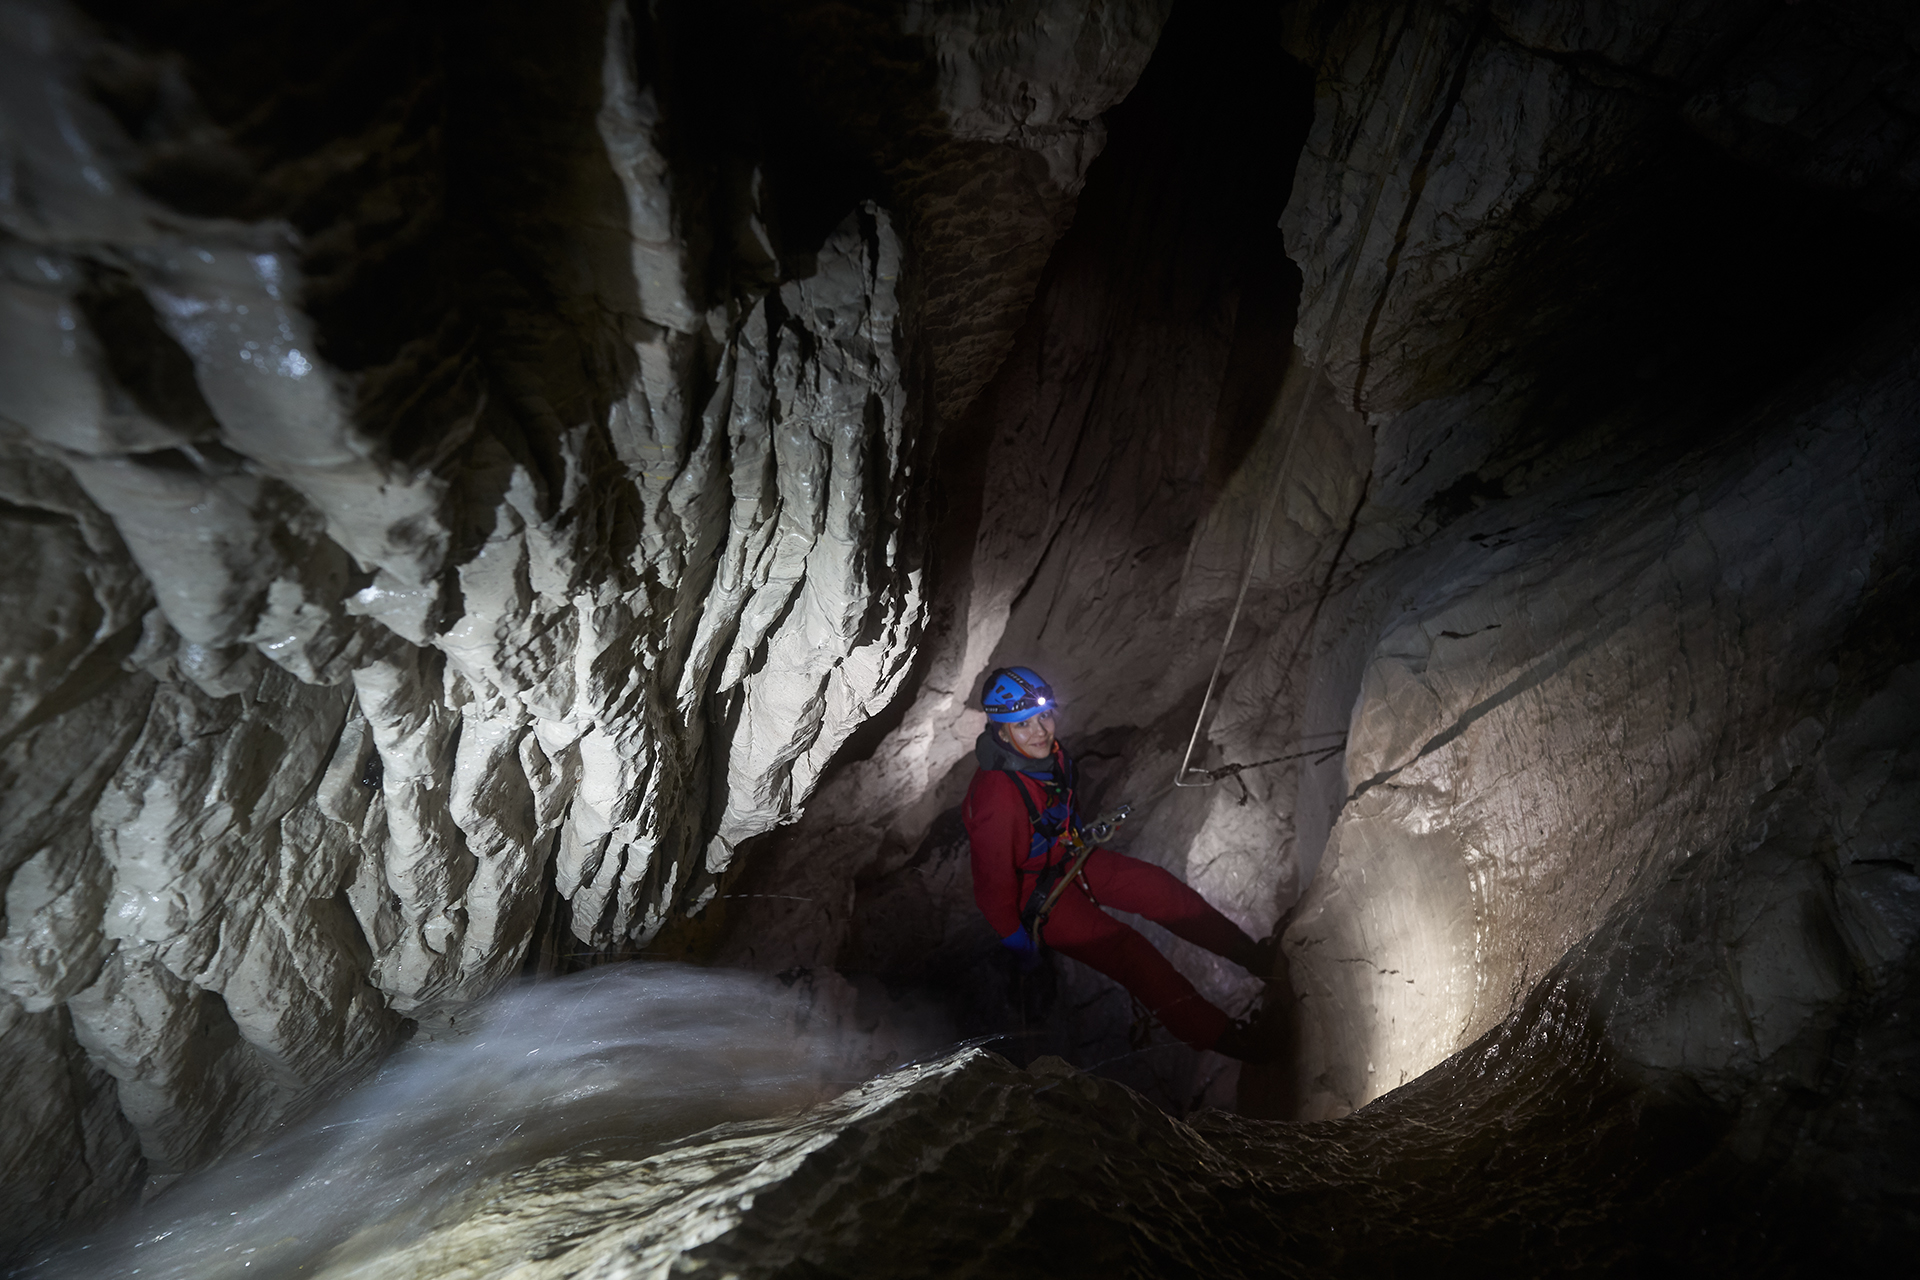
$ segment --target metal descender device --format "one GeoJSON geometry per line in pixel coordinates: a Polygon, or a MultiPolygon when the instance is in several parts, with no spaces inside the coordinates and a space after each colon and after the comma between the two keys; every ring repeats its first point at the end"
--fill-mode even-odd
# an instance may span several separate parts
{"type": "MultiPolygon", "coordinates": [[[[1030,932],[1036,946],[1040,943],[1042,931],[1053,907],[1069,885],[1080,876],[1085,862],[1098,845],[1111,837],[1115,829],[1130,817],[1132,807],[1123,803],[1083,827],[1071,828],[1065,840],[1074,855],[1065,872],[1043,901],[1031,924],[1030,932]]],[[[1088,896],[1092,898],[1091,888],[1087,886],[1088,896]]]]}

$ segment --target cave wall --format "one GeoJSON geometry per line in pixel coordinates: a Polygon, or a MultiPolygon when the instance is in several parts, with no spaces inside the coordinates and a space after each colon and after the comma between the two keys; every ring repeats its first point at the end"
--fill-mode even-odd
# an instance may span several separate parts
{"type": "MultiPolygon", "coordinates": [[[[1310,83],[1298,68],[1274,78],[1274,23],[1247,32],[1244,16],[1198,5],[1173,14],[1140,85],[1107,115],[1107,139],[1008,357],[967,418],[942,441],[931,617],[910,701],[861,735],[794,825],[767,837],[718,913],[716,960],[860,987],[868,1023],[944,1012],[955,1035],[1007,1032],[1022,1014],[1004,1005],[997,941],[974,908],[958,806],[973,772],[980,682],[994,665],[1029,662],[1048,676],[1062,700],[1062,728],[1096,807],[1164,788],[1183,748],[1231,601],[1235,563],[1188,571],[1195,528],[1228,492],[1251,484],[1244,461],[1272,410],[1298,285],[1276,226],[1288,171],[1244,164],[1249,145],[1291,156],[1308,123],[1310,83]]],[[[1281,813],[1220,789],[1171,799],[1122,832],[1116,844],[1184,875],[1258,936],[1298,891],[1281,813]]],[[[1135,1054],[1135,1016],[1124,990],[1079,966],[1061,966],[1054,1024],[999,1047],[1019,1058],[1050,1050],[1100,1062],[1173,1106],[1190,1094],[1194,1055],[1159,1032],[1149,1054],[1135,1054]]],[[[1212,996],[1240,1006],[1259,990],[1241,971],[1146,924],[1212,996]]],[[[1339,458],[1303,480],[1310,493],[1357,481],[1351,416],[1316,415],[1339,458]]],[[[1249,775],[1261,798],[1286,783],[1249,775]]],[[[1244,525],[1215,539],[1239,547],[1244,525]]]]}
{"type": "MultiPolygon", "coordinates": [[[[1256,17],[1214,4],[610,5],[298,15],[271,4],[152,6],[7,4],[0,515],[26,548],[8,575],[0,809],[0,1081],[45,1105],[8,1112],[4,1144],[15,1241],[99,1211],[261,1133],[422,1027],[431,1035],[520,968],[530,941],[595,956],[642,953],[672,925],[676,953],[772,971],[860,1015],[996,1033],[1015,1016],[971,897],[957,820],[987,669],[1027,661],[1055,680],[1096,805],[1163,792],[1200,717],[1200,766],[1289,758],[1145,803],[1119,843],[1180,873],[1254,933],[1283,928],[1289,974],[1275,989],[1154,932],[1210,997],[1285,1025],[1291,1059],[1237,1082],[1243,1111],[1315,1118],[1412,1115],[1512,1046],[1553,1057],[1576,1007],[1595,1071],[1714,1115],[1730,1160],[1770,1161],[1806,1186],[1860,1174],[1910,1112],[1875,1069],[1906,1061],[1914,935],[1911,569],[1916,535],[1914,33],[1900,6],[1288,4],[1256,17]]],[[[1069,966],[1040,1040],[1182,1108],[1234,1098],[1234,1073],[1147,1032],[1112,983],[1069,966]]]]}
{"type": "MultiPolygon", "coordinates": [[[[1910,354],[1881,349],[1843,380],[1784,413],[1747,424],[1753,438],[1709,461],[1696,454],[1622,501],[1608,481],[1556,487],[1481,511],[1382,587],[1345,758],[1350,795],[1332,832],[1324,866],[1288,935],[1313,1034],[1306,1060],[1348,1107],[1408,1081],[1491,1027],[1640,880],[1657,880],[1692,857],[1735,841],[1764,795],[1820,759],[1817,749],[1834,725],[1838,666],[1850,622],[1913,537],[1913,433],[1894,427],[1917,407],[1910,354]]],[[[1843,840],[1842,862],[1882,855],[1843,840]]]]}
{"type": "Polygon", "coordinates": [[[1841,13],[1726,10],[1663,26],[1664,8],[1621,23],[1530,10],[1422,8],[1381,24],[1299,10],[1293,46],[1323,69],[1286,225],[1306,264],[1298,336],[1338,397],[1367,417],[1377,446],[1366,501],[1354,511],[1349,555],[1383,570],[1330,603],[1322,634],[1344,631],[1346,650],[1322,675],[1353,690],[1342,808],[1287,943],[1303,1005],[1305,1114],[1339,1114],[1415,1077],[1494,1026],[1635,882],[1737,839],[1762,796],[1811,763],[1837,715],[1834,690],[1854,620],[1913,542],[1914,392],[1902,293],[1914,279],[1903,241],[1911,210],[1912,48],[1892,10],[1867,5],[1841,13]]]}
{"type": "Polygon", "coordinates": [[[6,591],[29,625],[6,632],[4,1074],[46,1107],[9,1110],[4,1139],[16,1242],[244,1142],[375,1060],[414,1026],[442,1027],[518,971],[542,913],[588,948],[630,951],[711,898],[742,841],[794,816],[841,743],[900,687],[923,622],[923,476],[941,420],[963,409],[1014,328],[1101,137],[1099,114],[1127,90],[1150,51],[1165,5],[833,9],[578,4],[551,11],[128,5],[6,5],[4,519],[27,544],[6,591]],[[793,111],[807,74],[832,82],[891,58],[857,101],[823,92],[793,111]],[[711,75],[731,60],[761,83],[730,96],[711,75]]]}
{"type": "MultiPolygon", "coordinates": [[[[1009,360],[978,406],[963,463],[984,474],[978,514],[959,506],[929,624],[927,673],[891,734],[833,776],[800,823],[771,840],[752,901],[719,954],[736,962],[889,976],[872,1017],[932,993],[971,1031],[999,978],[971,904],[955,816],[980,718],[965,708],[991,665],[1031,661],[1055,681],[1100,802],[1162,793],[1183,751],[1244,567],[1249,593],[1200,745],[1209,768],[1345,743],[1332,757],[1275,765],[1155,801],[1121,835],[1123,848],[1174,868],[1255,932],[1285,924],[1294,1055],[1284,1078],[1252,1079],[1241,1103],[1273,1115],[1340,1116],[1417,1077],[1505,1023],[1572,947],[1648,906],[1663,876],[1711,854],[1729,903],[1885,858],[1896,880],[1909,856],[1848,838],[1739,889],[1757,813],[1812,784],[1851,695],[1838,692],[1914,544],[1910,34],[1893,8],[1637,10],[1618,23],[1568,8],[1288,5],[1268,29],[1197,6],[1176,13],[1137,92],[1108,116],[1111,136],[1009,360]],[[1205,204],[1215,222],[1157,223],[1182,194],[1205,204]],[[1220,306],[1183,312],[1161,281],[1185,281],[1220,306]],[[1158,129],[1188,141],[1156,152],[1158,129]]],[[[1884,979],[1891,952],[1849,943],[1845,980],[1818,997],[1736,982],[1715,997],[1727,1011],[1804,1030],[1884,979]]],[[[1129,1004],[1110,984],[1068,966],[1072,1003],[1102,1006],[1053,1045],[1127,1079],[1129,1004]]],[[[1624,1057],[1754,1066],[1752,1034],[1622,1029],[1624,1057]]],[[[1210,956],[1153,934],[1207,993],[1237,1011],[1259,990],[1210,956]]],[[[1899,892],[1889,889],[1868,932],[1904,938],[1899,892]]],[[[1730,934],[1673,943],[1702,966],[1734,947],[1730,934]]],[[[1190,1102],[1185,1064],[1161,1073],[1163,1101],[1190,1102]]],[[[1822,889],[1808,931],[1855,910],[1822,889]]],[[[1748,950],[1815,946],[1756,933],[1748,950]]]]}

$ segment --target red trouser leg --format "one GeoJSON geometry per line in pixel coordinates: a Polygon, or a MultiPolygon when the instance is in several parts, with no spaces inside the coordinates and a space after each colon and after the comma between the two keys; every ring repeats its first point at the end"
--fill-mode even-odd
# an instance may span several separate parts
{"type": "MultiPolygon", "coordinates": [[[[1227,1015],[1202,997],[1184,976],[1141,934],[1097,908],[1075,882],[1059,899],[1044,930],[1045,942],[1059,952],[1088,965],[1125,986],[1180,1040],[1198,1049],[1211,1049],[1229,1022],[1227,1015]]],[[[1190,941],[1222,954],[1247,937],[1189,888],[1158,867],[1099,848],[1086,863],[1087,876],[1102,904],[1149,917],[1190,941]]]]}
{"type": "Polygon", "coordinates": [[[1157,865],[1100,847],[1089,857],[1084,870],[1101,905],[1144,916],[1185,940],[1230,960],[1253,945],[1251,938],[1185,883],[1157,865]]]}

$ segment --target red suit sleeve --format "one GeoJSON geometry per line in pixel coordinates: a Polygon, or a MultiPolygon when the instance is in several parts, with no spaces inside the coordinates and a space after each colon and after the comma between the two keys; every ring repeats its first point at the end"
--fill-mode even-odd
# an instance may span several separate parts
{"type": "Polygon", "coordinates": [[[963,807],[963,820],[969,837],[975,901],[995,932],[1004,939],[1021,932],[1018,868],[1028,855],[1033,831],[1024,805],[1016,789],[1020,785],[1000,771],[980,770],[975,774],[963,807]]]}

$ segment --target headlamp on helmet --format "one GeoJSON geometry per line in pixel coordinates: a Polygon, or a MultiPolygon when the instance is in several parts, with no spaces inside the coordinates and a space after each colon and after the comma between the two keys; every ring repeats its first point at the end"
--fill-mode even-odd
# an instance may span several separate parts
{"type": "Polygon", "coordinates": [[[1034,670],[1024,667],[997,668],[987,679],[982,698],[990,721],[1005,724],[1019,723],[1055,709],[1055,698],[1051,688],[1034,670]]]}

